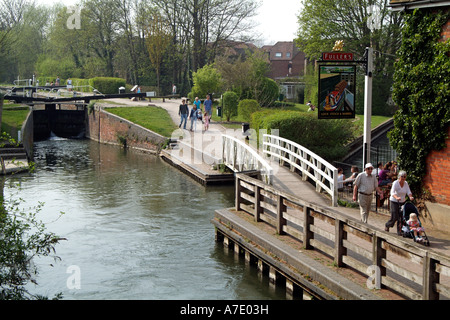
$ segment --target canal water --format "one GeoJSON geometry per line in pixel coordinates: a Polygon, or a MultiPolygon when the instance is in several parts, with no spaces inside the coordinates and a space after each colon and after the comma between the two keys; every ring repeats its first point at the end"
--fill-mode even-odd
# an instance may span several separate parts
{"type": "Polygon", "coordinates": [[[31,292],[51,297],[60,292],[64,299],[154,299],[162,300],[201,299],[215,300],[286,299],[285,290],[271,286],[266,276],[261,276],[254,267],[247,266],[242,259],[215,242],[214,226],[210,223],[216,209],[234,206],[234,186],[203,186],[155,156],[101,144],[88,140],[52,139],[35,143],[36,172],[7,178],[4,190],[5,197],[25,199],[20,206],[25,209],[43,202],[44,206],[39,216],[49,230],[67,239],[56,246],[56,254],[62,259],[41,258],[33,261],[39,267],[38,286],[29,286],[31,292]],[[20,183],[20,191],[12,184],[20,183]]]}

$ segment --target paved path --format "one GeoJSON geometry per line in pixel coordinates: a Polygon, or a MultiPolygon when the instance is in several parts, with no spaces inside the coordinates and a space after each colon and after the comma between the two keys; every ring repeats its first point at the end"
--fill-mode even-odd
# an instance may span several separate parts
{"type": "MultiPolygon", "coordinates": [[[[276,174],[273,178],[273,185],[302,199],[306,199],[310,202],[325,206],[331,206],[331,199],[323,194],[316,193],[314,186],[307,182],[302,181],[301,177],[297,174],[290,172],[286,167],[276,167],[276,174]]],[[[221,140],[211,140],[211,137],[225,132],[226,128],[217,122],[213,121],[210,125],[210,129],[206,132],[202,132],[201,122],[197,122],[197,131],[191,134],[191,139],[201,138],[202,143],[203,150],[216,150],[221,149],[221,140]]],[[[168,111],[175,124],[180,124],[180,118],[178,115],[178,108],[181,102],[181,99],[166,99],[164,103],[160,100],[155,100],[150,103],[147,101],[133,101],[129,99],[111,99],[106,101],[111,101],[132,106],[142,106],[155,105],[163,108],[168,111]]],[[[430,241],[432,249],[450,256],[450,233],[440,231],[427,228],[426,232],[430,241]]],[[[369,225],[380,230],[384,230],[384,226],[389,217],[387,214],[371,212],[368,221],[369,225]]],[[[334,208],[344,214],[360,221],[360,216],[359,209],[342,207],[334,208]]],[[[390,233],[396,233],[395,228],[391,228],[390,233]]],[[[188,120],[187,129],[190,129],[190,120],[188,120]]],[[[208,167],[202,164],[203,168],[208,167]]]]}

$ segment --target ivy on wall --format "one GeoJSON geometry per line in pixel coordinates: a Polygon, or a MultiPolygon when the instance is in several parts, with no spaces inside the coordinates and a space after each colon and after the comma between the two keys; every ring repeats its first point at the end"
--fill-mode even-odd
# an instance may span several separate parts
{"type": "Polygon", "coordinates": [[[398,58],[395,67],[393,98],[399,109],[394,116],[394,123],[395,127],[388,135],[392,147],[397,151],[400,168],[407,171],[409,184],[415,194],[420,194],[422,190],[422,180],[426,173],[426,158],[431,150],[440,150],[444,147],[447,136],[447,128],[450,118],[450,39],[444,42],[440,41],[442,27],[450,17],[450,12],[434,12],[416,9],[412,12],[405,12],[405,24],[403,31],[402,45],[397,54],[398,58]]]}

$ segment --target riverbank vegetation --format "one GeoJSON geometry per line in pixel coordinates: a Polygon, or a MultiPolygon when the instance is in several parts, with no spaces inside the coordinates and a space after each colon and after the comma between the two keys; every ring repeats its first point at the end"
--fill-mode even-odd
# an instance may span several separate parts
{"type": "MultiPolygon", "coordinates": [[[[3,191],[5,180],[1,179],[2,187],[2,192],[0,196],[0,296],[0,300],[24,300],[47,299],[49,297],[33,294],[26,285],[33,284],[38,284],[36,280],[38,273],[37,266],[33,263],[33,259],[41,257],[51,257],[58,261],[59,257],[56,254],[55,248],[57,244],[65,239],[58,236],[52,232],[48,232],[44,224],[38,217],[38,213],[41,211],[44,204],[40,203],[35,207],[29,208],[26,210],[22,209],[24,200],[20,199],[17,194],[7,199],[3,195],[3,191]]],[[[9,185],[10,189],[14,191],[20,192],[19,186],[9,185]]],[[[54,299],[58,299],[62,298],[62,294],[58,293],[54,295],[54,299]]]]}

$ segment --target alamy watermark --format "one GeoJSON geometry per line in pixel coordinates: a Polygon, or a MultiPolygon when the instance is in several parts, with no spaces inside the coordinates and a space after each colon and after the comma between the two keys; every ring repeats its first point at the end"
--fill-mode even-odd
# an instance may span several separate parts
{"type": "MultiPolygon", "coordinates": [[[[234,163],[238,168],[241,164],[245,164],[249,166],[256,166],[257,158],[251,158],[248,152],[238,153],[237,149],[232,148],[227,150],[224,144],[223,135],[227,136],[239,141],[241,145],[247,145],[247,151],[253,152],[261,160],[266,161],[270,160],[263,148],[263,135],[268,131],[263,129],[259,130],[259,135],[255,129],[249,129],[244,132],[239,129],[227,129],[224,133],[216,131],[208,131],[204,132],[198,131],[191,132],[185,129],[177,129],[172,133],[171,140],[179,142],[175,149],[170,150],[171,155],[183,161],[183,163],[190,165],[198,165],[205,164],[213,166],[220,164],[227,158],[234,157],[234,163]],[[230,152],[234,153],[232,156],[223,152],[230,152]]],[[[279,136],[279,130],[272,129],[271,135],[275,136],[279,136]]],[[[272,174],[276,174],[277,166],[272,166],[272,174]]],[[[243,147],[239,150],[243,151],[243,147]]]]}
{"type": "Polygon", "coordinates": [[[71,14],[68,18],[66,24],[67,28],[71,30],[74,29],[81,29],[81,10],[79,6],[68,6],[67,9],[67,13],[71,14]]]}
{"type": "Polygon", "coordinates": [[[67,278],[66,285],[69,290],[80,290],[81,288],[81,270],[79,266],[75,265],[70,265],[72,266],[67,267],[66,272],[67,273],[71,275],[67,278]]]}
{"type": "Polygon", "coordinates": [[[366,282],[366,286],[370,289],[381,289],[381,271],[380,267],[375,265],[372,265],[368,267],[366,271],[368,276],[369,276],[366,282]]]}

